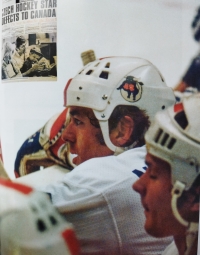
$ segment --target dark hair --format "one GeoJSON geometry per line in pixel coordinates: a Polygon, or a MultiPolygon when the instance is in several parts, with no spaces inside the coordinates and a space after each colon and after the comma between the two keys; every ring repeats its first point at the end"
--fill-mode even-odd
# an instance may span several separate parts
{"type": "MultiPolygon", "coordinates": [[[[142,110],[135,106],[130,106],[120,105],[115,108],[110,117],[108,121],[109,123],[109,132],[110,134],[112,130],[116,128],[118,123],[121,119],[122,117],[127,116],[131,117],[134,122],[134,129],[128,143],[124,144],[124,148],[125,146],[129,146],[132,144],[136,141],[137,141],[137,146],[141,146],[145,144],[144,135],[150,125],[150,121],[148,115],[147,115],[145,110],[142,110]]],[[[97,128],[100,128],[99,121],[94,117],[96,116],[90,116],[88,115],[89,120],[90,118],[90,123],[97,128]]],[[[104,142],[102,132],[100,137],[100,135],[99,134],[98,138],[101,144],[104,142]]]]}
{"type": "Polygon", "coordinates": [[[91,125],[92,125],[96,128],[99,129],[99,132],[95,134],[95,136],[97,140],[100,144],[101,145],[106,145],[104,140],[102,132],[100,128],[100,125],[98,120],[95,116],[93,112],[89,113],[87,113],[87,117],[89,118],[91,125]]]}
{"type": "Polygon", "coordinates": [[[25,39],[23,36],[19,36],[18,38],[17,36],[16,43],[16,47],[18,48],[24,43],[25,43],[26,40],[25,39]]]}
{"type": "Polygon", "coordinates": [[[145,110],[142,110],[135,106],[130,106],[118,105],[114,110],[111,115],[109,119],[109,131],[111,132],[117,125],[120,120],[123,116],[129,116],[134,122],[134,128],[129,141],[128,143],[123,146],[128,146],[137,141],[137,146],[141,146],[145,144],[144,135],[150,125],[150,121],[148,115],[147,115],[145,110]]]}
{"type": "Polygon", "coordinates": [[[36,49],[31,49],[30,52],[32,54],[36,54],[38,56],[43,57],[43,54],[36,49]]]}
{"type": "Polygon", "coordinates": [[[194,202],[199,203],[200,189],[199,191],[200,183],[200,175],[198,175],[198,176],[194,182],[191,189],[195,190],[197,192],[193,193],[197,195],[196,196],[194,202]]]}
{"type": "MultiPolygon", "coordinates": [[[[178,208],[180,209],[184,207],[185,207],[185,202],[189,201],[189,203],[199,203],[199,195],[200,179],[200,175],[198,175],[198,176],[195,180],[192,185],[189,189],[190,190],[184,190],[182,194],[179,198],[177,202],[178,208]]],[[[190,222],[199,222],[199,212],[195,211],[190,211],[190,214],[188,215],[186,220],[190,222]]]]}
{"type": "Polygon", "coordinates": [[[188,190],[183,191],[181,198],[180,196],[178,203],[179,201],[179,206],[184,203],[185,199],[186,201],[187,199],[188,194],[194,194],[192,195],[196,196],[196,202],[199,202],[199,195],[200,195],[198,191],[200,186],[200,176],[199,174],[191,186],[188,190]]]}

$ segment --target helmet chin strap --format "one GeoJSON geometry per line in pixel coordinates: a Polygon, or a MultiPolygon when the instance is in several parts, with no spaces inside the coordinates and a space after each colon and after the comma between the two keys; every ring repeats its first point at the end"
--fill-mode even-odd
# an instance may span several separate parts
{"type": "Polygon", "coordinates": [[[105,142],[107,146],[111,151],[115,152],[117,147],[111,142],[109,133],[108,120],[102,121],[103,120],[99,120],[99,122],[103,136],[105,142]]]}
{"type": "Polygon", "coordinates": [[[185,185],[182,183],[178,181],[176,181],[173,187],[172,192],[172,199],[171,204],[173,213],[175,217],[181,225],[186,226],[184,227],[188,227],[189,223],[188,221],[187,223],[187,221],[183,219],[178,210],[177,205],[177,201],[178,199],[182,194],[185,188],[185,185]]]}
{"type": "Polygon", "coordinates": [[[173,213],[175,217],[181,225],[187,227],[186,238],[186,245],[187,247],[185,252],[184,255],[189,255],[193,244],[198,234],[198,225],[200,224],[193,222],[189,222],[183,219],[178,210],[177,205],[177,201],[178,199],[182,194],[185,188],[185,184],[182,183],[178,181],[176,181],[172,190],[172,199],[171,204],[173,213]]]}
{"type": "Polygon", "coordinates": [[[198,237],[198,228],[199,224],[194,222],[191,222],[190,221],[189,226],[186,233],[186,243],[187,247],[185,252],[184,255],[189,255],[191,250],[196,238],[198,237]]]}
{"type": "Polygon", "coordinates": [[[118,155],[122,153],[123,153],[123,152],[135,147],[137,145],[138,141],[136,141],[131,145],[127,147],[120,147],[116,146],[111,142],[109,132],[108,121],[101,121],[103,120],[99,121],[99,122],[103,136],[105,142],[107,146],[110,150],[114,152],[114,155],[118,155]]]}

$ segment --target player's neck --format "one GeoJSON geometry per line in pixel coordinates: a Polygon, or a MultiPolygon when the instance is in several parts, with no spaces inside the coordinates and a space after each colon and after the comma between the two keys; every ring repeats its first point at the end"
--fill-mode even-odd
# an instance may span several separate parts
{"type": "Polygon", "coordinates": [[[174,236],[174,240],[178,250],[179,254],[180,255],[184,255],[186,248],[186,237],[184,232],[183,234],[174,236]]]}

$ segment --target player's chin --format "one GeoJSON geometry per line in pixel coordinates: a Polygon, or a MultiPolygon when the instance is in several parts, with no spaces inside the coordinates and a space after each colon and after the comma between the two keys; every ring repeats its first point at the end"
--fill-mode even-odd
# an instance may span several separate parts
{"type": "Polygon", "coordinates": [[[72,161],[73,163],[74,164],[78,166],[79,165],[84,162],[78,155],[74,157],[72,161]]]}
{"type": "Polygon", "coordinates": [[[149,235],[156,237],[154,232],[156,232],[152,229],[153,228],[148,225],[146,223],[144,227],[146,231],[149,235]]]}
{"type": "Polygon", "coordinates": [[[157,230],[156,224],[150,223],[146,220],[145,225],[144,227],[147,233],[152,236],[157,238],[158,237],[163,237],[162,234],[158,228],[157,230]]]}

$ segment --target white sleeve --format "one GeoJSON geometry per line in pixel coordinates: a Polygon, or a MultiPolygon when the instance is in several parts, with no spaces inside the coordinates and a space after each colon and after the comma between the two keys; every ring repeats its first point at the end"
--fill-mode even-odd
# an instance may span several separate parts
{"type": "Polygon", "coordinates": [[[168,245],[162,254],[163,255],[179,255],[179,253],[174,241],[169,245],[168,245]]]}
{"type": "MultiPolygon", "coordinates": [[[[49,185],[45,191],[51,194],[52,202],[56,207],[65,217],[68,221],[74,225],[75,232],[79,241],[82,250],[82,254],[120,254],[120,242],[115,223],[108,205],[104,195],[99,192],[85,183],[85,185],[78,183],[80,182],[75,183],[69,179],[69,180],[64,183],[57,183],[57,185],[49,185]]],[[[70,173],[66,175],[70,175],[70,173]]]]}

